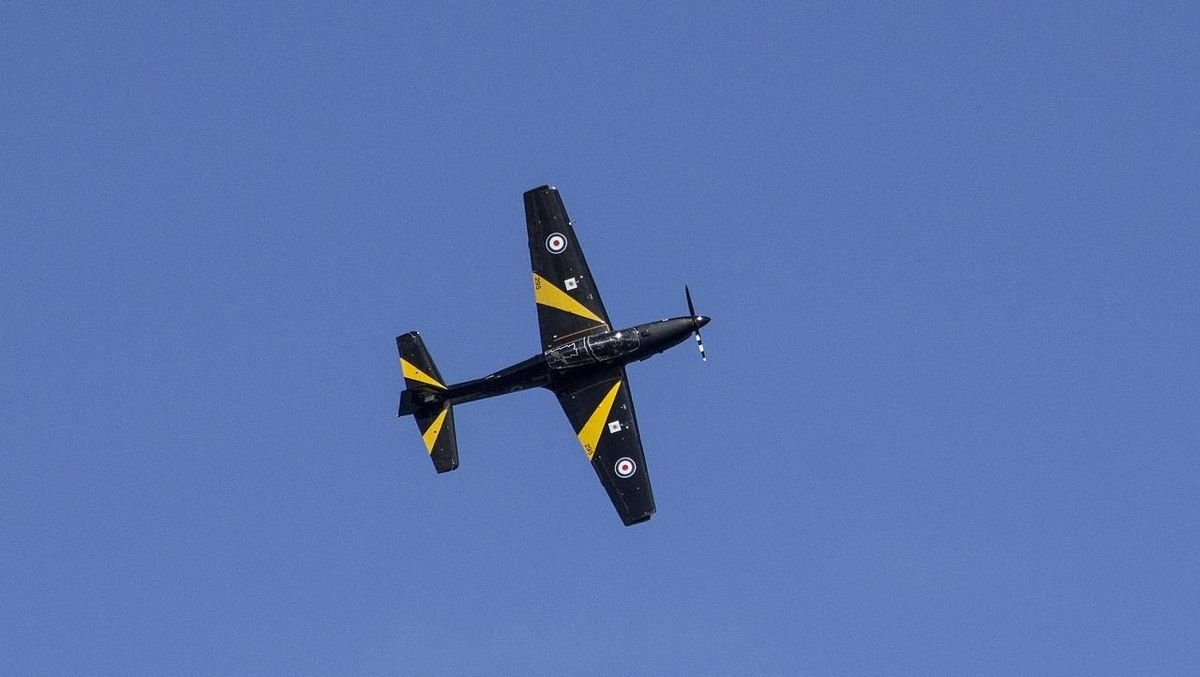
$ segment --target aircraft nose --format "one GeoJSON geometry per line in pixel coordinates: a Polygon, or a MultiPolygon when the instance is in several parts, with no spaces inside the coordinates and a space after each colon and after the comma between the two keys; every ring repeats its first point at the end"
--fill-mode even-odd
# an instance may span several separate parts
{"type": "Polygon", "coordinates": [[[703,327],[709,323],[710,318],[706,316],[696,316],[694,319],[697,328],[703,327]]]}

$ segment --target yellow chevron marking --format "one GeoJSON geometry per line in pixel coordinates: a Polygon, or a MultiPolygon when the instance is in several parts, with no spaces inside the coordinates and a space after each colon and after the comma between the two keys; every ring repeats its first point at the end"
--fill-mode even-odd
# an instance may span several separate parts
{"type": "Polygon", "coordinates": [[[596,322],[607,326],[606,322],[581,303],[534,272],[533,277],[536,303],[561,310],[596,322]]]}
{"type": "Polygon", "coordinates": [[[435,419],[427,430],[422,434],[423,440],[428,450],[431,455],[445,419],[450,409],[450,404],[446,403],[443,407],[440,413],[435,419]]]}
{"type": "Polygon", "coordinates": [[[594,411],[578,434],[579,439],[589,460],[593,458],[600,437],[602,433],[621,384],[619,379],[613,386],[594,411]]]}
{"type": "Polygon", "coordinates": [[[399,358],[404,378],[417,381],[433,386],[439,389],[446,389],[446,386],[411,363],[403,358],[399,358]]]}

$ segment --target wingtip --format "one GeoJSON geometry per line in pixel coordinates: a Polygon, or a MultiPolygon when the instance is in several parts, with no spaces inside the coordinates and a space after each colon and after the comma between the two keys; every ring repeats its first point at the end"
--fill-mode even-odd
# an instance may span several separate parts
{"type": "Polygon", "coordinates": [[[654,512],[649,512],[637,516],[633,516],[628,519],[622,519],[624,526],[628,527],[647,522],[654,516],[654,512]]]}

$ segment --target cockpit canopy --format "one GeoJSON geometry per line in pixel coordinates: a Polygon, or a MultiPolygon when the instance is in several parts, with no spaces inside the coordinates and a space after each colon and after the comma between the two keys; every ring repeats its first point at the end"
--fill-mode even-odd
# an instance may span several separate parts
{"type": "Polygon", "coordinates": [[[551,349],[545,353],[549,366],[554,369],[562,369],[611,360],[634,351],[640,347],[640,338],[637,331],[623,330],[581,338],[551,349]]]}
{"type": "Polygon", "coordinates": [[[636,331],[618,331],[611,333],[586,338],[588,349],[596,359],[603,361],[615,358],[637,349],[641,343],[636,331]]]}

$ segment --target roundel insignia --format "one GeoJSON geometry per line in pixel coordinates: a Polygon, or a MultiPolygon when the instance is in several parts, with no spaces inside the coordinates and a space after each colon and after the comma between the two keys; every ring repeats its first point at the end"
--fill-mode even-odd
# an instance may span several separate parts
{"type": "Polygon", "coordinates": [[[568,244],[567,238],[560,233],[556,232],[549,235],[545,242],[546,247],[549,252],[553,254],[560,254],[567,248],[568,244]]]}
{"type": "Polygon", "coordinates": [[[626,457],[622,457],[615,463],[614,468],[615,473],[621,478],[630,478],[636,471],[636,463],[630,458],[626,457]]]}

